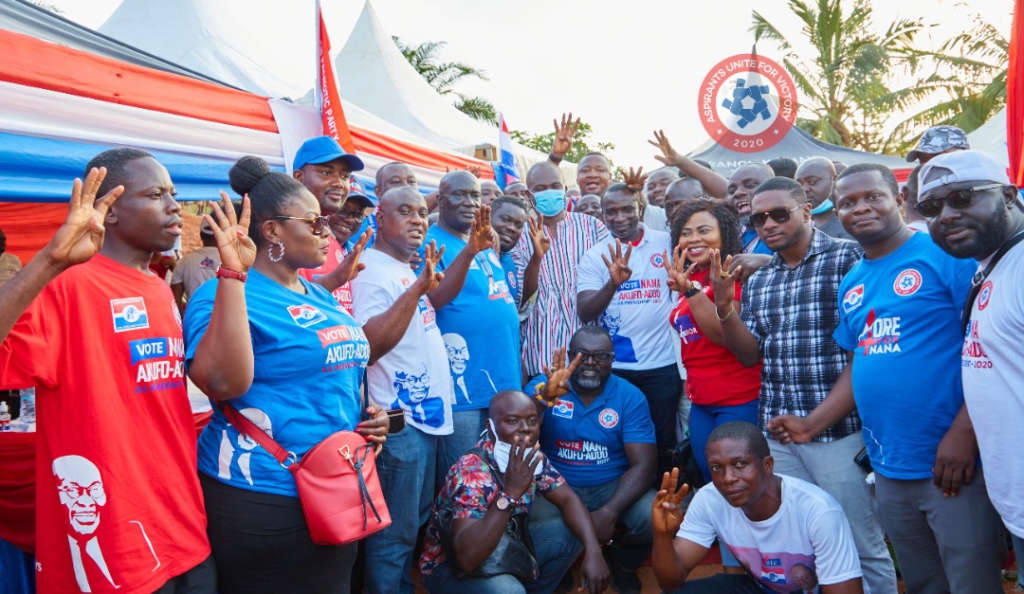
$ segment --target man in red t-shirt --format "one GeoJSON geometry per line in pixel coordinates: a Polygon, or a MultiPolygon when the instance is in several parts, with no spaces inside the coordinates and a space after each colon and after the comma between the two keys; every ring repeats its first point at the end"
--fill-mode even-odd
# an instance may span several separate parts
{"type": "MultiPolygon", "coordinates": [[[[122,148],[104,152],[90,162],[85,182],[75,181],[67,220],[49,243],[0,292],[0,386],[14,388],[36,385],[39,424],[36,480],[37,585],[40,592],[216,592],[216,577],[206,533],[206,520],[196,470],[195,432],[186,391],[181,320],[168,284],[147,269],[152,253],[170,249],[181,232],[180,210],[168,171],[147,152],[122,148]]],[[[250,240],[234,228],[234,212],[231,208],[214,227],[223,266],[237,281],[220,283],[211,328],[221,328],[211,344],[220,365],[250,348],[244,303],[244,275],[255,254],[250,240]]],[[[244,210],[241,223],[248,226],[248,208],[244,210]]]]}
{"type": "Polygon", "coordinates": [[[328,237],[328,253],[326,262],[316,269],[300,269],[300,274],[308,280],[315,282],[328,289],[348,312],[352,312],[352,295],[349,282],[361,268],[357,261],[369,238],[365,232],[351,252],[345,246],[366,218],[366,209],[374,207],[374,203],[363,194],[350,191],[350,179],[352,172],[364,169],[364,164],[359,157],[345,152],[336,140],[328,136],[321,136],[307,140],[297,152],[293,164],[293,177],[304,185],[319,201],[322,215],[330,217],[330,226],[334,237],[328,237]]]}

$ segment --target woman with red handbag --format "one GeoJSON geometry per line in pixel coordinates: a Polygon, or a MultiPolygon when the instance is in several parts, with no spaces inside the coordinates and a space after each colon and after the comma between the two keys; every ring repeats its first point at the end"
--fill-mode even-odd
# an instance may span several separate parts
{"type": "MultiPolygon", "coordinates": [[[[282,173],[272,172],[262,159],[246,156],[230,169],[231,188],[251,201],[250,232],[258,253],[249,274],[220,270],[218,277],[198,289],[186,309],[184,328],[189,375],[202,390],[220,404],[198,442],[198,462],[208,518],[208,529],[221,592],[348,592],[357,544],[316,545],[307,522],[309,502],[297,487],[299,460],[318,443],[341,431],[353,431],[375,446],[383,445],[389,426],[387,413],[374,405],[361,410],[360,390],[366,365],[391,349],[402,335],[391,328],[405,328],[415,310],[419,291],[425,293],[436,286],[431,258],[408,299],[361,327],[327,290],[302,278],[297,271],[323,265],[331,231],[315,197],[302,184],[282,173]],[[196,347],[210,324],[217,282],[243,282],[249,327],[238,335],[251,343],[251,357],[229,368],[212,368],[196,347]]],[[[372,455],[357,457],[355,450],[345,459],[356,468],[367,463],[379,496],[372,455]]],[[[388,525],[381,521],[382,498],[362,528],[388,525]]],[[[352,488],[366,493],[362,478],[352,488]]]]}

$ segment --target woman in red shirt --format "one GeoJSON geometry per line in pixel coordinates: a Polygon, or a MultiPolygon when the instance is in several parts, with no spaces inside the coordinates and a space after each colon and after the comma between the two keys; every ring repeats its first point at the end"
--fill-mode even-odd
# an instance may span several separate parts
{"type": "MultiPolygon", "coordinates": [[[[706,481],[710,482],[711,478],[704,450],[708,436],[715,427],[731,421],[744,421],[758,425],[758,401],[761,384],[761,362],[747,368],[725,347],[710,278],[711,250],[720,250],[722,258],[742,252],[741,230],[736,209],[723,202],[699,199],[684,203],[674,214],[671,226],[674,247],[671,265],[667,267],[670,287],[680,293],[679,302],[670,314],[670,323],[680,337],[682,359],[687,372],[686,393],[692,404],[690,419],[690,437],[694,457],[706,481]]],[[[741,287],[736,283],[736,311],[726,315],[739,315],[741,287]]]]}

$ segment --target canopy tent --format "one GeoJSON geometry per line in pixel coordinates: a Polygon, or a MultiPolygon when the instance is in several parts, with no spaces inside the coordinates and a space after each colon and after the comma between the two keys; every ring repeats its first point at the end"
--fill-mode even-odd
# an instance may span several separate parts
{"type": "Polygon", "coordinates": [[[1009,166],[1009,155],[1007,145],[1007,111],[1005,107],[980,127],[967,135],[971,149],[981,151],[996,159],[1000,163],[1009,166]]]}
{"type": "Polygon", "coordinates": [[[766,163],[772,159],[780,157],[787,157],[795,160],[798,164],[811,158],[820,156],[835,161],[841,161],[849,165],[860,163],[876,163],[884,165],[893,170],[900,181],[905,181],[914,166],[902,158],[859,151],[819,141],[794,125],[779,143],[764,151],[749,153],[736,152],[709,140],[689,154],[689,158],[707,161],[723,176],[728,177],[741,166],[752,163],[766,163]]]}

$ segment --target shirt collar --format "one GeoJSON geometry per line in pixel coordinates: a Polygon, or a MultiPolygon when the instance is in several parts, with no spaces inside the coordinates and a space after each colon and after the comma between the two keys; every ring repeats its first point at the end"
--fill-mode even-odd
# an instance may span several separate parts
{"type": "MultiPolygon", "coordinates": [[[[835,241],[835,240],[825,233],[814,227],[811,228],[812,238],[805,255],[794,269],[801,266],[812,257],[820,253],[827,251],[835,241]]],[[[789,268],[779,253],[775,253],[772,258],[770,265],[776,268],[789,268]]]]}

